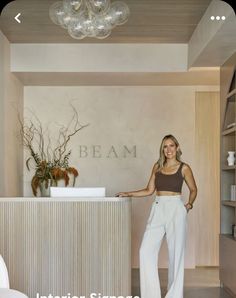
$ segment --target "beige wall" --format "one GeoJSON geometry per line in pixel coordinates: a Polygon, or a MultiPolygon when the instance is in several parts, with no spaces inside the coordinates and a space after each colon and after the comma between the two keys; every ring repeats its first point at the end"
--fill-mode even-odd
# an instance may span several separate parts
{"type": "Polygon", "coordinates": [[[117,43],[113,44],[83,44],[79,43],[51,44],[24,44],[16,43],[11,45],[11,71],[16,72],[24,72],[22,73],[35,72],[41,73],[48,72],[69,72],[73,73],[94,72],[122,72],[126,73],[133,72],[175,72],[187,70],[187,65],[188,45],[186,44],[132,44],[121,44],[117,43]]]}
{"type": "MultiPolygon", "coordinates": [[[[183,160],[191,165],[195,173],[195,157],[194,153],[195,135],[195,91],[216,90],[216,87],[199,87],[193,86],[183,87],[170,86],[160,87],[93,87],[25,87],[24,93],[25,109],[25,115],[29,115],[28,108],[35,111],[44,124],[49,122],[53,131],[53,123],[66,124],[72,113],[68,104],[72,101],[79,111],[82,123],[90,123],[90,126],[81,131],[71,142],[72,153],[71,160],[71,165],[76,166],[81,174],[75,185],[79,187],[92,186],[105,186],[107,190],[107,196],[112,196],[119,191],[139,189],[146,186],[152,167],[158,156],[158,151],[161,140],[164,135],[170,133],[174,134],[180,142],[183,153],[183,160]],[[101,145],[102,158],[93,158],[90,153],[87,158],[79,158],[79,145],[85,145],[89,147],[93,145],[101,145]],[[122,154],[123,144],[131,148],[136,144],[136,157],[131,156],[124,158],[122,154]],[[107,158],[112,145],[117,152],[118,157],[112,154],[107,158]]],[[[133,237],[132,266],[139,267],[138,252],[153,197],[133,199],[133,217],[132,230],[133,237]]],[[[188,213],[188,235],[186,261],[186,267],[194,267],[196,262],[195,257],[195,226],[196,222],[195,213],[188,213]]],[[[24,175],[24,196],[31,196],[30,182],[33,172],[28,173],[25,168],[24,175]]],[[[166,246],[164,242],[160,257],[160,267],[167,267],[168,263],[166,246]]],[[[184,201],[188,199],[187,187],[184,187],[184,201]]]]}
{"type": "Polygon", "coordinates": [[[0,30],[0,140],[1,138],[0,147],[0,166],[2,174],[0,176],[0,196],[22,196],[23,190],[22,183],[23,161],[23,150],[20,144],[19,136],[17,136],[19,126],[17,119],[17,109],[22,116],[23,112],[23,86],[15,76],[10,73],[10,44],[0,30]]]}

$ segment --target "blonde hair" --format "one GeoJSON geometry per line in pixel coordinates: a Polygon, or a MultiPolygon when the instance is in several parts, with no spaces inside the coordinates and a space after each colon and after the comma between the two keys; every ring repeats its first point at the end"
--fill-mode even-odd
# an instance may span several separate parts
{"type": "MultiPolygon", "coordinates": [[[[166,158],[164,152],[164,143],[167,139],[171,139],[175,144],[177,148],[179,146],[179,142],[177,140],[173,135],[169,134],[170,135],[167,135],[163,138],[160,146],[159,157],[158,161],[157,162],[158,167],[158,171],[162,169],[166,161],[166,158]]],[[[176,153],[176,159],[181,162],[181,158],[182,152],[179,147],[176,153]]]]}

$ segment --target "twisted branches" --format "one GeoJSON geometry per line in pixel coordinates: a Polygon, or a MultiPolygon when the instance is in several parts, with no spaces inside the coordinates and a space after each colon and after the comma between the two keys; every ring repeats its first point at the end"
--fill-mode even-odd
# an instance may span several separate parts
{"type": "Polygon", "coordinates": [[[72,137],[73,137],[81,130],[89,125],[89,124],[84,125],[80,124],[78,113],[74,106],[72,105],[73,114],[67,126],[60,126],[58,134],[54,143],[50,134],[49,126],[44,131],[42,123],[38,117],[32,111],[33,120],[26,120],[28,119],[21,120],[18,113],[18,117],[20,125],[20,132],[22,139],[23,146],[30,152],[30,156],[26,161],[27,170],[30,170],[29,163],[32,158],[35,163],[35,173],[31,183],[34,195],[38,194],[36,190],[40,182],[45,180],[47,184],[49,179],[57,184],[57,180],[64,179],[67,186],[69,179],[68,173],[74,174],[74,183],[78,173],[76,169],[69,167],[69,159],[71,152],[67,150],[68,145],[72,137]],[[57,144],[53,148],[53,143],[57,144]]]}

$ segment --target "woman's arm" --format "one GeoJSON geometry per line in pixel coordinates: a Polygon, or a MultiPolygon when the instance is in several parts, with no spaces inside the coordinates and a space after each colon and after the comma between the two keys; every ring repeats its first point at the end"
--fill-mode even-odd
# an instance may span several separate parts
{"type": "Polygon", "coordinates": [[[145,189],[137,190],[138,191],[121,192],[117,193],[116,196],[121,197],[139,197],[148,196],[153,194],[155,190],[155,174],[157,170],[158,166],[157,163],[155,163],[152,170],[151,176],[148,183],[147,187],[145,189]]]}
{"type": "Polygon", "coordinates": [[[188,187],[190,192],[189,196],[189,200],[187,204],[185,205],[188,210],[191,209],[191,205],[193,205],[193,201],[194,202],[197,195],[197,188],[193,174],[191,169],[189,165],[185,164],[183,167],[183,173],[184,179],[188,187]]]}

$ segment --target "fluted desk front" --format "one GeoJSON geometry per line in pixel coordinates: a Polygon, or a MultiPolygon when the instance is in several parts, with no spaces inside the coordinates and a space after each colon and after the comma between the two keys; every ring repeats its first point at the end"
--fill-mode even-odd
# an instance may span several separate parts
{"type": "Polygon", "coordinates": [[[0,198],[0,253],[3,257],[8,267],[11,287],[26,294],[31,298],[50,295],[57,296],[82,296],[89,297],[93,293],[110,296],[126,296],[131,295],[131,200],[126,198],[9,198],[0,198]]]}

